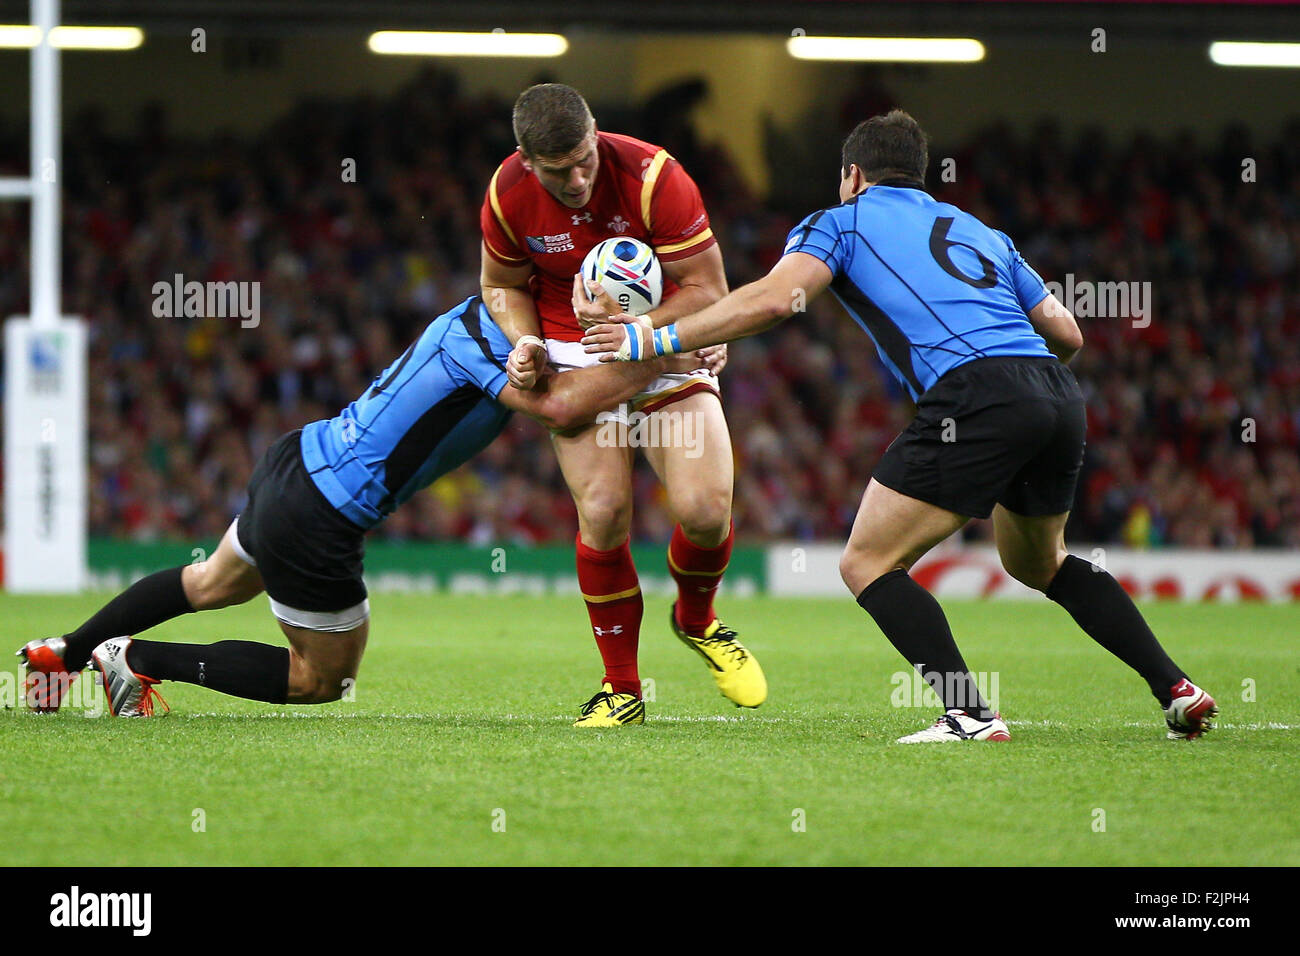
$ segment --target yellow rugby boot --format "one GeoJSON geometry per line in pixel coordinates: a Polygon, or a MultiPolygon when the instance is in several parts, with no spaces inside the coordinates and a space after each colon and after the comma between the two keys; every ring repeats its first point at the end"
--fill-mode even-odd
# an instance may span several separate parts
{"type": "Polygon", "coordinates": [[[677,624],[675,603],[670,611],[670,624],[675,636],[702,656],[711,669],[715,682],[722,694],[738,706],[754,708],[763,703],[767,696],[767,683],[759,662],[739,641],[736,632],[715,618],[701,636],[691,635],[677,624]]]}
{"type": "Polygon", "coordinates": [[[630,724],[643,724],[645,717],[645,709],[644,702],[633,694],[625,693],[614,693],[611,684],[607,682],[602,684],[602,690],[594,696],[582,706],[579,719],[574,723],[574,727],[615,727],[630,724]]]}

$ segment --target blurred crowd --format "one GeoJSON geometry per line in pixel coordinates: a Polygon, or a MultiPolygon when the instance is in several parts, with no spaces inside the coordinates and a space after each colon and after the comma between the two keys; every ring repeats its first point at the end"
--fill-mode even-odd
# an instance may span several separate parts
{"type": "MultiPolygon", "coordinates": [[[[147,110],[130,136],[109,135],[93,111],[73,118],[78,134],[65,139],[65,312],[90,319],[90,533],[144,540],[217,536],[242,505],[244,485],[260,452],[283,431],[338,412],[436,315],[478,289],[479,205],[494,168],[513,148],[508,101],[465,95],[450,75],[430,70],[390,97],[304,102],[256,140],[190,141],[170,134],[164,114],[147,110]],[[234,320],[156,316],[154,286],[178,275],[197,281],[260,280],[262,313],[255,329],[234,320]],[[347,159],[355,161],[356,182],[345,181],[347,159]]],[[[1123,314],[1081,320],[1087,345],[1073,365],[1089,399],[1089,446],[1071,533],[1077,541],[1232,548],[1300,544],[1300,127],[1269,143],[1232,128],[1212,143],[1185,136],[1112,142],[1099,130],[1068,135],[1046,125],[1027,134],[997,127],[961,143],[932,143],[931,190],[1011,235],[1030,263],[1048,280],[1150,282],[1155,297],[1148,319],[1123,314]],[[955,182],[941,181],[939,158],[955,158],[955,182]],[[1242,181],[1245,157],[1255,158],[1258,181],[1242,181]]],[[[911,414],[864,335],[827,295],[807,312],[766,335],[733,345],[722,385],[736,456],[736,529],[742,540],[845,538],[873,464],[911,414]]],[[[543,429],[519,416],[485,454],[412,500],[376,533],[393,538],[457,538],[479,543],[571,541],[577,521],[543,429]]],[[[699,141],[684,114],[654,104],[652,109],[596,112],[604,127],[638,134],[669,147],[701,185],[734,287],[765,272],[781,253],[787,231],[810,209],[772,209],[750,194],[723,150],[699,141]]],[[[26,309],[26,212],[17,204],[0,204],[0,309],[11,315],[26,309]]],[[[654,476],[642,465],[637,474],[636,537],[664,541],[673,526],[654,476]]],[[[987,523],[975,523],[967,535],[988,536],[987,523]]]]}

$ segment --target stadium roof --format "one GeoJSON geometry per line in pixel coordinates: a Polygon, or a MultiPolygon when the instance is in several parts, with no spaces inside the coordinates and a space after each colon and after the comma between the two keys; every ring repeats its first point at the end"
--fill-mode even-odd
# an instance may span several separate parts
{"type": "MultiPolygon", "coordinates": [[[[1093,3],[1023,2],[943,2],[939,0],[863,3],[846,0],[723,0],[665,0],[620,7],[588,0],[481,0],[471,3],[418,0],[164,0],[62,0],[64,23],[130,23],[154,30],[186,32],[195,27],[238,23],[246,32],[254,25],[267,34],[360,29],[481,29],[583,31],[598,28],[657,31],[789,32],[930,36],[977,35],[984,39],[1015,38],[1061,39],[1101,26],[1116,36],[1196,40],[1221,39],[1300,39],[1300,20],[1293,5],[1281,2],[1230,3],[1113,0],[1093,3]]],[[[27,0],[0,0],[0,21],[18,24],[27,20],[27,0]]]]}

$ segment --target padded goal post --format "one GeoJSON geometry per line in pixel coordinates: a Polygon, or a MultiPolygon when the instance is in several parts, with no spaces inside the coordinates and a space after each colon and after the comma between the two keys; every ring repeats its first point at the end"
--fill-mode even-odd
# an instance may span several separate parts
{"type": "Polygon", "coordinates": [[[86,419],[87,364],[85,323],[60,314],[61,200],[60,53],[49,37],[59,21],[59,0],[31,0],[31,23],[40,33],[31,51],[30,175],[0,179],[0,199],[31,201],[30,289],[31,315],[7,319],[4,334],[4,588],[17,592],[76,592],[86,585],[87,454],[86,419]]]}
{"type": "Polygon", "coordinates": [[[5,322],[4,477],[4,588],[14,592],[69,592],[83,589],[86,575],[86,323],[70,317],[38,325],[26,317],[13,317],[5,322]]]}

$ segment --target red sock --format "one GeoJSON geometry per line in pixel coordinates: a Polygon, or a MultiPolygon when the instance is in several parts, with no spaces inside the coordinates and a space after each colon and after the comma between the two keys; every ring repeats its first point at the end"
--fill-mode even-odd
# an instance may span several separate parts
{"type": "Polygon", "coordinates": [[[676,605],[676,618],[679,625],[690,634],[699,635],[714,621],[713,599],[730,559],[734,538],[734,527],[730,528],[726,539],[716,547],[708,548],[696,545],[687,538],[680,525],[676,525],[668,551],[668,567],[678,586],[678,599],[676,605]]]}
{"type": "Polygon", "coordinates": [[[643,612],[643,600],[636,571],[627,541],[615,549],[600,551],[586,546],[579,535],[576,541],[577,573],[580,589],[585,600],[594,635],[605,666],[604,681],[612,684],[614,693],[629,693],[641,697],[641,688],[637,663],[640,625],[643,612]]]}

